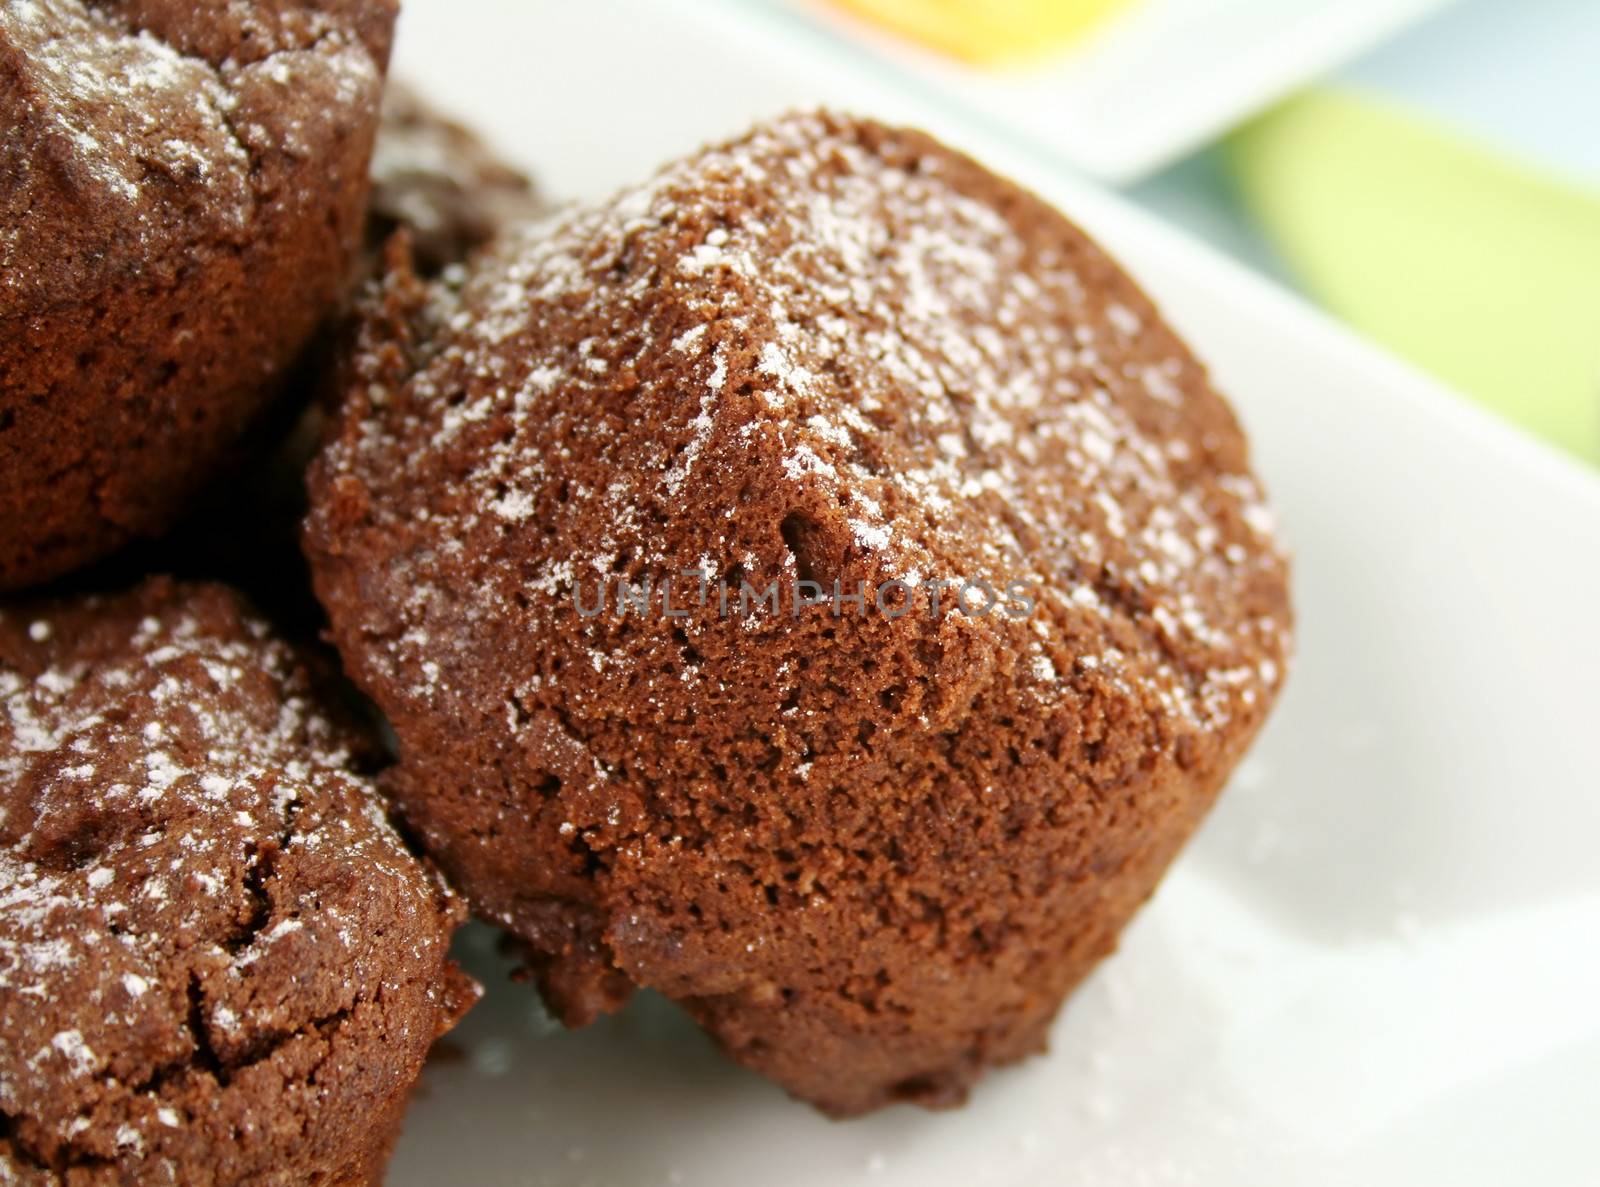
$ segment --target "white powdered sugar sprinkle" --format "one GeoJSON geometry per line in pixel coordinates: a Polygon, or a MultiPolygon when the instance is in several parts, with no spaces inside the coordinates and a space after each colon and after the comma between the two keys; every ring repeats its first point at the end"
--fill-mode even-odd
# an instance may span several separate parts
{"type": "MultiPolygon", "coordinates": [[[[1044,630],[1033,636],[1023,670],[1048,700],[1089,676],[1102,687],[1137,692],[1191,730],[1255,711],[1282,673],[1243,657],[1287,650],[1288,622],[1246,611],[1240,591],[1281,566],[1262,492],[1239,459],[1218,476],[1193,465],[1197,398],[1218,409],[1201,373],[1136,294],[1090,291],[1080,248],[1021,226],[953,164],[932,151],[909,161],[825,114],[796,114],[764,125],[742,140],[689,157],[612,199],[510,235],[460,282],[435,288],[426,316],[436,340],[401,401],[385,391],[368,420],[329,449],[328,467],[406,488],[437,545],[393,558],[400,642],[374,663],[420,674],[414,693],[430,699],[449,689],[452,656],[513,611],[481,590],[467,601],[448,596],[453,566],[490,532],[538,532],[541,506],[594,506],[609,526],[524,575],[524,590],[570,597],[570,573],[612,573],[623,556],[635,571],[666,573],[678,568],[641,525],[647,504],[670,509],[763,431],[782,443],[777,480],[791,485],[797,505],[834,507],[858,562],[883,578],[1003,576],[1035,589],[1044,630]],[[622,377],[642,385],[641,401],[675,408],[659,447],[668,460],[593,491],[564,479],[544,433],[580,395],[609,391],[622,377]],[[463,481],[428,497],[421,477],[444,450],[474,459],[463,481]],[[578,307],[607,324],[574,343],[540,331],[578,307]],[[676,386],[687,360],[700,384],[653,388],[656,360],[669,359],[676,386]],[[1088,654],[1077,639],[1107,640],[1088,654]],[[892,446],[892,465],[872,455],[892,446]],[[756,195],[742,207],[728,192],[756,195]]],[[[632,457],[627,417],[593,417],[565,428],[555,456],[632,457]]],[[[725,540],[705,549],[721,565],[744,561],[725,540]]],[[[594,659],[595,670],[620,681],[614,658],[594,659]]]]}

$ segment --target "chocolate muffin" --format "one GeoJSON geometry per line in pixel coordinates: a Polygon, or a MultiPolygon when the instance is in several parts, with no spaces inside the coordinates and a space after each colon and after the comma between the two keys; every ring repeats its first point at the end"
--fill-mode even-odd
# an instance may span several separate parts
{"type": "Polygon", "coordinates": [[[368,165],[395,11],[394,0],[213,0],[200,4],[153,0],[7,0],[0,4],[0,108],[8,133],[0,147],[0,590],[50,579],[134,539],[166,529],[277,392],[291,363],[343,289],[365,215],[368,165]]]}
{"type": "Polygon", "coordinates": [[[402,758],[388,780],[407,820],[478,910],[519,937],[549,1002],[568,1023],[583,1023],[645,985],[677,999],[733,1056],[833,1115],[857,1114],[896,1101],[953,1105],[984,1068],[1040,1050],[1062,999],[1107,952],[1208,807],[1275,701],[1290,640],[1286,571],[1239,426],[1201,367],[1131,280],[1079,230],[1038,199],[919,133],[821,113],[787,117],[669,167],[648,183],[492,246],[458,283],[420,284],[401,267],[368,313],[340,421],[311,473],[307,546],[347,669],[391,718],[402,758]]]}
{"type": "Polygon", "coordinates": [[[474,986],[448,962],[447,945],[463,911],[394,833],[361,766],[371,745],[324,703],[314,676],[224,589],[154,580],[122,595],[5,608],[0,614],[0,1181],[7,1183],[376,1184],[429,1045],[476,995],[474,986]]]}
{"type": "Polygon", "coordinates": [[[411,87],[391,83],[385,94],[380,128],[372,165],[372,187],[367,228],[368,251],[375,267],[390,234],[403,227],[411,234],[415,268],[423,275],[433,276],[465,258],[509,223],[537,218],[549,212],[550,205],[527,175],[505,161],[472,130],[442,113],[411,87]]]}

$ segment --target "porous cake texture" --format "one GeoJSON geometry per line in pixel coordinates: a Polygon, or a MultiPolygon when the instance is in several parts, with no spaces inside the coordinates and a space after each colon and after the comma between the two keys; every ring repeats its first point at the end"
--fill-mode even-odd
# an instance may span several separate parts
{"type": "Polygon", "coordinates": [[[1082,232],[1030,194],[920,133],[830,114],[793,114],[672,165],[644,184],[500,241],[463,272],[426,285],[399,265],[367,309],[342,410],[312,475],[307,550],[348,671],[392,721],[402,761],[386,778],[407,822],[477,909],[518,937],[550,1005],[579,1024],[649,986],[679,1001],[736,1058],[834,1115],[857,1114],[897,1100],[955,1104],[985,1067],[1037,1052],[1064,997],[1105,954],[1201,818],[1275,701],[1290,641],[1286,569],[1236,418],[1147,298],[1082,232]]]}

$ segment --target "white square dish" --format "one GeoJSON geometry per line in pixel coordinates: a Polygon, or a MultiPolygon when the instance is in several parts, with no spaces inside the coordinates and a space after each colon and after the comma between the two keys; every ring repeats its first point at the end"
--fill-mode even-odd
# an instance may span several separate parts
{"type": "Polygon", "coordinates": [[[585,1032],[563,1033],[544,1020],[531,989],[506,983],[483,929],[462,944],[491,991],[429,1065],[390,1172],[390,1184],[705,1185],[1227,1184],[1593,1184],[1593,1122],[1600,1104],[1600,570],[1600,482],[1362,345],[1282,293],[1125,206],[859,71],[708,0],[409,0],[395,70],[483,129],[560,196],[598,195],[675,155],[788,107],[824,103],[924,126],[1041,193],[1112,248],[1209,362],[1244,419],[1295,557],[1300,649],[1283,705],[1211,820],[1111,958],[1062,1012],[1050,1055],[990,1076],[963,1111],[934,1115],[900,1107],[857,1122],[831,1123],[725,1060],[664,1001],[650,997],[585,1032]]]}

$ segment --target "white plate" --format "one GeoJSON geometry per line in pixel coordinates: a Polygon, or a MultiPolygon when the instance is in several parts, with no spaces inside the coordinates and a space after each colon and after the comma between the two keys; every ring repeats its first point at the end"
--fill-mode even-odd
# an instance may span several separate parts
{"type": "Polygon", "coordinates": [[[1106,196],[984,141],[982,135],[704,0],[410,0],[397,68],[484,126],[563,194],[595,194],[759,115],[818,100],[927,125],[1050,197],[1121,256],[1210,361],[1243,414],[1296,554],[1301,651],[1284,701],[1252,759],[1122,948],[1069,1004],[1053,1034],[1054,1053],[988,1079],[964,1111],[934,1115],[900,1107],[859,1122],[832,1124],[723,1060],[665,1002],[650,998],[584,1033],[553,1033],[526,990],[497,976],[484,931],[467,938],[473,966],[490,973],[490,995],[449,1041],[461,1055],[431,1063],[394,1162],[390,1184],[719,1185],[1220,1184],[1593,1185],[1596,1171],[1592,1121],[1600,1112],[1600,811],[1600,483],[1355,341],[1281,293],[1106,196]]]}
{"type": "Polygon", "coordinates": [[[1000,71],[968,66],[890,35],[823,0],[746,0],[799,28],[813,26],[829,38],[832,49],[866,54],[918,85],[930,100],[963,104],[1005,128],[1020,131],[1094,175],[1117,183],[1131,182],[1171,162],[1289,92],[1312,81],[1453,0],[1136,0],[1079,43],[1041,63],[1000,71]]]}

